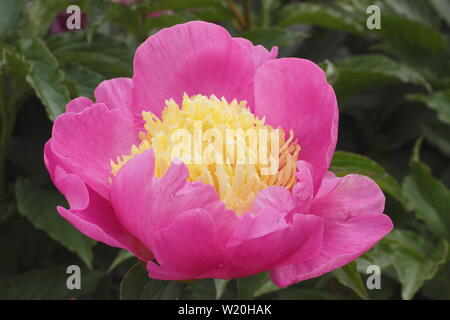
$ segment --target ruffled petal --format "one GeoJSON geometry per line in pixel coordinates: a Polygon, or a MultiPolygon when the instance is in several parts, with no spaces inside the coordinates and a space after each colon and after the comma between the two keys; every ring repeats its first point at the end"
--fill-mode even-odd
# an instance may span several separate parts
{"type": "Polygon", "coordinates": [[[328,220],[324,219],[324,225],[323,244],[322,249],[316,257],[310,260],[292,264],[275,269],[270,272],[271,278],[274,283],[281,287],[285,287],[294,283],[316,277],[341,267],[352,261],[374,246],[383,237],[392,230],[393,226],[389,216],[382,214],[361,214],[346,221],[328,220]]]}
{"type": "Polygon", "coordinates": [[[327,190],[327,192],[320,190],[317,196],[314,200],[310,208],[309,213],[329,219],[344,221],[360,214],[369,213],[382,213],[384,209],[385,198],[379,186],[372,180],[365,176],[355,174],[351,174],[341,178],[329,176],[321,188],[327,190]]]}
{"type": "Polygon", "coordinates": [[[69,210],[59,206],[56,208],[60,214],[64,218],[82,233],[91,238],[111,246],[122,248],[128,250],[136,255],[142,260],[146,261],[152,258],[152,254],[135,238],[129,232],[123,228],[117,219],[110,203],[90,188],[75,174],[68,174],[58,165],[55,169],[54,182],[59,191],[67,198],[70,208],[69,210]]]}
{"type": "Polygon", "coordinates": [[[109,179],[111,175],[110,161],[120,156],[130,153],[131,145],[139,143],[139,129],[130,117],[126,116],[120,109],[110,109],[104,104],[100,103],[91,106],[78,113],[66,113],[58,117],[55,121],[53,128],[52,138],[47,142],[46,153],[49,171],[52,176],[52,169],[57,164],[70,173],[75,173],[89,186],[105,198],[109,199],[109,179]]]}
{"type": "Polygon", "coordinates": [[[248,50],[252,58],[254,63],[255,69],[259,68],[262,65],[269,60],[276,59],[278,54],[278,47],[275,46],[269,51],[261,45],[253,45],[253,43],[247,39],[243,38],[232,38],[242,46],[248,50]]]}
{"type": "Polygon", "coordinates": [[[165,106],[165,100],[172,98],[180,104],[184,92],[190,95],[202,94],[207,96],[214,95],[220,98],[224,97],[230,102],[234,99],[247,101],[251,107],[254,102],[254,89],[253,84],[255,71],[253,62],[248,50],[232,39],[226,29],[214,24],[198,21],[194,21],[164,29],[149,38],[137,49],[134,61],[133,92],[133,109],[135,114],[141,114],[142,110],[153,111],[158,117],[165,106]]]}
{"type": "Polygon", "coordinates": [[[128,78],[115,78],[117,79],[106,80],[100,83],[96,89],[94,93],[95,97],[97,103],[105,103],[108,107],[113,108],[120,108],[127,113],[131,113],[130,109],[132,102],[132,90],[133,84],[132,79],[128,78]]]}
{"type": "Polygon", "coordinates": [[[327,171],[335,149],[337,139],[338,113],[336,97],[332,88],[328,83],[324,72],[315,64],[308,60],[293,58],[282,58],[284,59],[268,60],[264,65],[257,69],[255,79],[255,114],[260,117],[265,116],[269,125],[282,127],[287,133],[292,128],[301,148],[300,159],[309,162],[314,168],[314,186],[316,191],[324,175],[327,171]]]}
{"type": "Polygon", "coordinates": [[[229,258],[230,272],[235,277],[242,277],[258,273],[268,269],[298,261],[308,260],[317,255],[322,246],[323,232],[322,219],[312,215],[294,214],[290,221],[286,220],[291,210],[295,209],[295,203],[289,191],[281,187],[269,187],[261,192],[255,200],[252,212],[248,212],[244,215],[227,243],[227,254],[229,258]]]}
{"type": "Polygon", "coordinates": [[[205,185],[199,182],[187,182],[188,174],[187,166],[180,162],[173,162],[164,176],[160,178],[154,177],[154,157],[153,150],[149,149],[141,154],[136,155],[122,167],[112,181],[111,196],[113,206],[121,223],[147,247],[152,248],[155,240],[156,233],[172,224],[174,219],[188,211],[195,209],[202,209],[208,213],[215,223],[219,240],[224,241],[228,238],[237,222],[237,218],[233,212],[225,209],[224,204],[219,201],[216,191],[211,185],[205,185]]]}
{"type": "Polygon", "coordinates": [[[72,100],[67,104],[66,108],[66,112],[71,112],[78,113],[82,111],[86,108],[91,106],[93,103],[93,101],[85,97],[79,97],[72,100]]]}
{"type": "Polygon", "coordinates": [[[149,272],[149,276],[153,278],[171,280],[177,280],[203,278],[207,274],[217,269],[220,269],[223,264],[224,255],[222,250],[214,223],[208,212],[202,209],[194,209],[176,216],[171,224],[167,227],[156,232],[153,250],[158,264],[150,262],[146,265],[149,272]]]}
{"type": "Polygon", "coordinates": [[[393,229],[392,222],[388,216],[383,214],[385,198],[378,185],[367,177],[359,175],[349,175],[342,178],[337,178],[331,173],[327,173],[315,198],[311,201],[308,214],[322,217],[324,222],[323,247],[317,257],[307,261],[299,262],[273,270],[270,274],[275,284],[283,287],[296,282],[316,277],[343,266],[352,261],[368,250],[393,229]]]}

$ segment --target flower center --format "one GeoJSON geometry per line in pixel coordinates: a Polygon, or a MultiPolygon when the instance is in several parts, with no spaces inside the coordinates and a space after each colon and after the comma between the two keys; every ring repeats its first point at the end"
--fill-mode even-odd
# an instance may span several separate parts
{"type": "Polygon", "coordinates": [[[185,163],[189,171],[189,181],[199,181],[214,186],[220,198],[225,204],[227,208],[233,210],[239,215],[251,210],[253,201],[259,192],[269,186],[280,186],[291,189],[296,181],[295,171],[300,147],[293,139],[292,130],[288,139],[281,128],[275,129],[265,123],[265,119],[259,119],[247,108],[245,100],[239,103],[235,100],[228,104],[224,98],[219,99],[214,96],[208,97],[200,95],[190,97],[184,95],[181,109],[173,99],[166,101],[166,106],[160,119],[150,112],[142,112],[146,131],[140,133],[140,146],[132,145],[130,154],[118,157],[116,162],[111,160],[112,172],[115,176],[122,166],[135,155],[153,147],[155,158],[155,175],[160,178],[164,175],[173,159],[177,158],[185,163]]]}

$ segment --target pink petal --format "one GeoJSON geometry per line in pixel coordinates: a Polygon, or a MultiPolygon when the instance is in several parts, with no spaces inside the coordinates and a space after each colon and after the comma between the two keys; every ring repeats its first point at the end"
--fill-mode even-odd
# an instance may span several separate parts
{"type": "Polygon", "coordinates": [[[115,78],[117,79],[108,80],[101,82],[96,89],[94,94],[96,99],[96,103],[105,103],[108,107],[113,108],[120,108],[129,114],[132,101],[132,90],[133,84],[132,79],[128,78],[115,78]]]}
{"type": "MultiPolygon", "coordinates": [[[[238,227],[231,238],[230,245],[227,249],[227,254],[229,257],[229,263],[232,267],[230,272],[236,277],[241,277],[256,274],[266,270],[298,261],[308,260],[317,255],[320,251],[322,245],[323,233],[323,226],[321,218],[311,215],[304,215],[298,214],[294,215],[292,224],[289,224],[284,221],[274,221],[272,215],[274,215],[273,209],[267,209],[257,213],[254,217],[247,213],[244,220],[245,227],[238,227]],[[278,227],[275,229],[271,222],[278,227]],[[256,228],[251,225],[258,225],[256,228]]],[[[279,220],[282,213],[278,212],[279,220]]]]}
{"type": "Polygon", "coordinates": [[[60,167],[55,168],[54,182],[61,193],[65,195],[70,205],[70,210],[59,206],[57,208],[58,212],[69,222],[82,233],[93,239],[107,244],[111,246],[122,248],[132,252],[143,260],[148,260],[152,258],[152,254],[138,241],[127,231],[122,227],[108,201],[103,198],[90,188],[75,174],[68,174],[60,167]]]}
{"type": "Polygon", "coordinates": [[[203,209],[214,219],[220,240],[224,241],[228,238],[237,222],[237,218],[233,212],[225,209],[224,204],[220,202],[213,186],[200,183],[187,182],[188,172],[186,167],[182,162],[172,163],[163,178],[155,178],[154,173],[154,159],[153,150],[151,149],[135,156],[124,165],[113,180],[111,192],[112,202],[118,217],[122,224],[148,247],[152,248],[157,231],[169,227],[177,216],[194,209],[203,209]]]}
{"type": "Polygon", "coordinates": [[[85,97],[79,97],[77,98],[72,100],[67,104],[66,108],[66,112],[73,112],[78,113],[82,111],[86,108],[91,106],[93,104],[92,100],[89,99],[85,97]]]}
{"type": "Polygon", "coordinates": [[[389,217],[383,214],[361,214],[346,221],[328,220],[324,219],[324,236],[322,249],[318,256],[310,260],[292,264],[271,270],[271,278],[274,283],[280,287],[284,287],[300,281],[316,277],[341,267],[352,261],[371,248],[383,237],[392,230],[393,226],[389,217]]]}
{"type": "Polygon", "coordinates": [[[316,191],[321,181],[328,168],[333,155],[337,139],[338,113],[336,98],[332,87],[328,84],[325,74],[317,65],[310,61],[296,58],[282,58],[284,59],[269,60],[257,70],[255,78],[255,114],[260,117],[265,116],[268,123],[274,126],[280,126],[287,132],[292,129],[301,148],[300,159],[309,162],[314,168],[314,186],[316,191]]]}
{"type": "Polygon", "coordinates": [[[204,277],[203,274],[219,268],[223,262],[223,253],[219,243],[217,232],[213,221],[208,213],[202,209],[195,209],[177,216],[169,226],[157,232],[155,236],[155,240],[153,248],[156,259],[159,265],[152,262],[147,263],[147,267],[150,277],[154,278],[172,280],[193,279],[199,277],[204,277]]]}
{"type": "Polygon", "coordinates": [[[300,213],[304,214],[309,212],[309,208],[314,194],[314,187],[313,182],[314,172],[313,168],[310,164],[305,161],[301,160],[297,162],[297,171],[296,173],[297,181],[296,185],[292,188],[292,194],[296,204],[295,207],[295,213],[300,213]]]}
{"type": "Polygon", "coordinates": [[[276,59],[278,54],[278,47],[274,46],[270,52],[264,47],[262,45],[258,45],[254,46],[252,42],[247,39],[243,38],[234,38],[235,41],[248,50],[253,60],[255,68],[256,69],[262,65],[269,60],[276,59]]]}
{"type": "Polygon", "coordinates": [[[157,116],[165,106],[165,100],[172,98],[179,102],[185,92],[190,95],[201,94],[208,96],[215,95],[220,98],[225,97],[229,102],[234,99],[247,101],[251,107],[254,101],[253,93],[254,65],[248,50],[235,42],[224,28],[214,24],[198,21],[194,21],[164,29],[148,39],[137,49],[134,61],[133,92],[133,107],[134,113],[140,115],[143,110],[153,111],[157,116]]]}
{"type": "Polygon", "coordinates": [[[53,128],[52,138],[48,142],[46,148],[46,155],[50,174],[52,174],[52,168],[57,164],[70,173],[75,173],[89,186],[105,198],[109,199],[109,179],[111,175],[110,159],[115,160],[119,156],[130,153],[131,145],[140,143],[138,136],[139,130],[131,118],[127,116],[119,109],[110,109],[104,104],[95,104],[79,113],[64,113],[56,119],[53,128]]]}
{"type": "Polygon", "coordinates": [[[360,214],[369,213],[382,213],[384,209],[385,198],[379,186],[374,181],[367,177],[361,175],[351,174],[341,178],[328,178],[328,181],[320,188],[329,189],[326,194],[320,190],[317,196],[311,205],[309,213],[329,219],[336,219],[342,221],[356,216],[360,214]],[[332,183],[334,187],[330,189],[332,183]]]}
{"type": "Polygon", "coordinates": [[[260,192],[255,200],[252,211],[245,214],[231,236],[227,244],[227,253],[229,257],[230,273],[236,277],[240,277],[258,273],[281,265],[312,258],[319,252],[322,244],[323,232],[322,219],[311,215],[294,214],[288,223],[287,218],[295,206],[294,199],[287,189],[280,187],[270,187],[260,192]]]}

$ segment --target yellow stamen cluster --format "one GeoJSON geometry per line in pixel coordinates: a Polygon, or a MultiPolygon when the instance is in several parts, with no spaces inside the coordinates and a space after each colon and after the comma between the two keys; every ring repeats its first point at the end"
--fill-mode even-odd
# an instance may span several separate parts
{"type": "Polygon", "coordinates": [[[146,132],[140,132],[141,144],[131,146],[131,153],[117,158],[117,162],[111,161],[112,172],[114,176],[125,163],[135,155],[153,147],[156,162],[155,175],[160,178],[164,175],[175,156],[184,162],[189,169],[189,181],[199,181],[214,186],[220,198],[228,208],[240,215],[251,209],[253,201],[259,192],[269,186],[282,186],[291,190],[296,181],[295,171],[300,147],[293,139],[293,132],[287,139],[282,128],[275,129],[265,123],[265,119],[258,119],[246,106],[245,101],[239,103],[235,100],[228,104],[224,98],[219,99],[214,96],[209,98],[201,95],[190,97],[184,95],[181,109],[174,100],[168,100],[160,118],[149,112],[143,112],[146,132]]]}

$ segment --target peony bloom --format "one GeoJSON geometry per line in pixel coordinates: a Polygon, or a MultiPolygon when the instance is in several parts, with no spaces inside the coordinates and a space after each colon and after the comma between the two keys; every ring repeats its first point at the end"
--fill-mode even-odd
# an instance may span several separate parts
{"type": "MultiPolygon", "coordinates": [[[[150,278],[171,280],[214,278],[229,279],[248,276],[268,270],[274,283],[283,287],[293,283],[318,276],[345,265],[367,251],[392,229],[392,221],[383,212],[385,199],[379,187],[369,178],[359,175],[337,177],[328,170],[336,145],[338,124],[338,109],[335,95],[322,70],[311,61],[295,58],[276,59],[277,47],[269,51],[244,39],[231,37],[223,27],[204,22],[191,22],[162,30],[141,45],[135,54],[133,78],[112,79],[101,83],[95,91],[95,102],[83,97],[72,100],[67,106],[66,112],[56,119],[51,138],[45,146],[45,163],[55,185],[67,198],[70,208],[57,207],[58,212],[82,233],[98,241],[130,251],[146,263],[150,278]],[[218,135],[228,129],[256,129],[280,134],[269,142],[279,142],[279,152],[269,159],[279,164],[274,171],[264,173],[262,163],[213,161],[228,156],[228,151],[218,148],[200,154],[200,159],[182,150],[175,158],[173,151],[179,145],[173,134],[181,132],[194,133],[194,140],[180,145],[187,150],[204,146],[212,140],[205,135],[212,130],[218,135]]],[[[263,156],[270,147],[264,140],[260,144],[263,156]]],[[[252,155],[252,145],[244,149],[246,158],[252,155]]],[[[225,145],[239,146],[227,137],[225,145]]]]}

